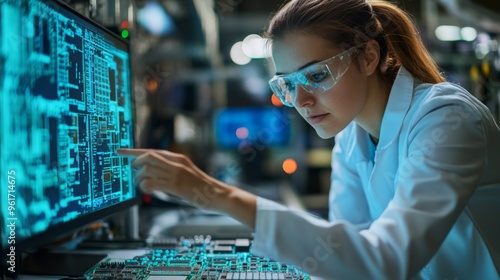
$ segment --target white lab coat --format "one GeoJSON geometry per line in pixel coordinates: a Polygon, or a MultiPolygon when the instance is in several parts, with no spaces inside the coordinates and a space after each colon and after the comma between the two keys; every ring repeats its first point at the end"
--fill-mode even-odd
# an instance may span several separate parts
{"type": "Polygon", "coordinates": [[[421,83],[402,67],[392,89],[382,122],[380,139],[376,148],[366,131],[353,122],[337,136],[332,156],[332,175],[329,205],[330,222],[308,214],[296,212],[263,198],[258,198],[256,224],[252,253],[292,264],[305,272],[327,279],[499,279],[500,263],[500,130],[486,107],[461,87],[448,83],[434,85],[421,83]]]}

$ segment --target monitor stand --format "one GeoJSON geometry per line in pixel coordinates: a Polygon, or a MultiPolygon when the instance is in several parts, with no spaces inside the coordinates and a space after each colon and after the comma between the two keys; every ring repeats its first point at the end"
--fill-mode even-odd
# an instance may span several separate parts
{"type": "Polygon", "coordinates": [[[104,254],[93,254],[69,252],[62,252],[40,251],[28,255],[23,259],[21,269],[21,274],[40,275],[56,275],[74,277],[81,277],[89,270],[96,265],[108,255],[104,254]]]}

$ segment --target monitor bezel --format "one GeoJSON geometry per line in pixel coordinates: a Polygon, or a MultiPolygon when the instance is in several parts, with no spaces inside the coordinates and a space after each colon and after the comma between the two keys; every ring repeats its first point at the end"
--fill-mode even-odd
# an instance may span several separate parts
{"type": "MultiPolygon", "coordinates": [[[[128,210],[134,206],[139,205],[141,200],[136,189],[135,189],[135,196],[132,198],[93,212],[86,213],[80,217],[73,219],[69,221],[49,226],[44,230],[25,238],[16,238],[15,244],[2,243],[1,247],[4,252],[10,250],[10,246],[15,246],[16,254],[21,252],[34,251],[40,250],[49,245],[53,244],[62,238],[67,237],[82,230],[89,225],[100,221],[114,214],[118,214],[122,211],[128,210]]],[[[81,14],[69,5],[61,0],[38,0],[54,7],[58,7],[92,25],[98,29],[116,39],[124,45],[129,56],[128,65],[130,72],[130,80],[129,85],[131,94],[130,98],[132,113],[132,123],[131,132],[133,141],[132,146],[136,147],[137,141],[137,136],[135,132],[135,122],[136,118],[135,105],[133,93],[133,81],[132,58],[130,42],[122,38],[99,23],[81,14]]],[[[131,188],[137,188],[134,184],[131,188]]]]}

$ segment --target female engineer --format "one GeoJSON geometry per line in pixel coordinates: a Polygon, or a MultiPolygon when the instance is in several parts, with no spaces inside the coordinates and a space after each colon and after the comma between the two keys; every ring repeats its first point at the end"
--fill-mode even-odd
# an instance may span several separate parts
{"type": "Polygon", "coordinates": [[[117,150],[120,155],[133,156],[137,182],[144,191],[161,190],[194,202],[200,194],[210,198],[203,207],[230,215],[253,229],[255,233],[252,253],[292,264],[310,274],[330,279],[500,279],[500,130],[488,109],[463,88],[445,80],[423,44],[415,26],[407,14],[391,3],[379,0],[290,0],[271,19],[265,35],[272,41],[272,58],[277,73],[269,82],[272,91],[285,105],[294,107],[322,138],[336,137],[332,157],[332,171],[329,201],[329,221],[295,211],[212,178],[198,168],[186,156],[168,151],[136,149],[117,150]]]}

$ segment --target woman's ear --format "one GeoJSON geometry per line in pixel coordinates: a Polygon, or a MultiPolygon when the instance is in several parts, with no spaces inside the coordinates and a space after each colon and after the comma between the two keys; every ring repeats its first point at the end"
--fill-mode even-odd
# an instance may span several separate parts
{"type": "Polygon", "coordinates": [[[366,45],[361,63],[362,68],[367,76],[371,75],[376,71],[379,64],[380,58],[380,48],[378,43],[374,40],[370,40],[366,45]]]}

